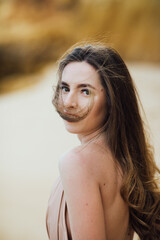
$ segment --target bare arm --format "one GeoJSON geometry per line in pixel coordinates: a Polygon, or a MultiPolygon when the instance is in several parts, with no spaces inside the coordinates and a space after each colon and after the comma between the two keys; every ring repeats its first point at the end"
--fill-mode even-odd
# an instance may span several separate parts
{"type": "Polygon", "coordinates": [[[106,240],[105,228],[103,208],[98,184],[94,178],[94,174],[89,165],[91,161],[88,163],[87,159],[82,158],[81,154],[76,154],[70,152],[60,160],[59,164],[60,174],[62,181],[63,188],[69,212],[69,217],[71,229],[72,236],[74,240],[106,240]]]}

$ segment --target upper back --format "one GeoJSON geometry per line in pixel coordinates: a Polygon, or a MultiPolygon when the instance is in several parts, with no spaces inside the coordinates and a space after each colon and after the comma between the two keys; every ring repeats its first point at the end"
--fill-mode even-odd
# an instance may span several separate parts
{"type": "Polygon", "coordinates": [[[85,147],[80,147],[79,151],[84,155],[87,162],[86,166],[92,171],[93,177],[98,183],[101,196],[104,213],[105,222],[106,226],[106,232],[109,239],[117,240],[117,239],[121,240],[126,240],[133,239],[133,232],[131,228],[130,230],[129,223],[129,211],[128,206],[122,198],[120,192],[122,184],[123,178],[122,171],[109,149],[102,144],[92,142],[85,147]]]}

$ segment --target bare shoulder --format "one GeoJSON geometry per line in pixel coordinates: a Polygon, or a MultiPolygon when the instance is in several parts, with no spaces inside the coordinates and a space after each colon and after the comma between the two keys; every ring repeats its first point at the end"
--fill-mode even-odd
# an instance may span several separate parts
{"type": "Polygon", "coordinates": [[[100,182],[104,175],[110,177],[110,175],[114,170],[114,162],[112,156],[110,152],[106,147],[106,149],[100,148],[102,147],[98,145],[93,143],[84,147],[82,146],[77,147],[69,151],[62,156],[59,161],[59,165],[60,175],[62,176],[66,174],[69,176],[73,174],[74,173],[76,173],[77,177],[81,174],[84,176],[89,177],[89,176],[94,180],[98,182],[100,182]]]}
{"type": "Polygon", "coordinates": [[[91,174],[91,155],[86,153],[89,153],[85,149],[80,146],[79,146],[67,152],[60,158],[59,163],[59,167],[60,173],[63,177],[64,174],[68,174],[68,176],[74,173],[83,173],[83,175],[86,174],[91,174]]]}

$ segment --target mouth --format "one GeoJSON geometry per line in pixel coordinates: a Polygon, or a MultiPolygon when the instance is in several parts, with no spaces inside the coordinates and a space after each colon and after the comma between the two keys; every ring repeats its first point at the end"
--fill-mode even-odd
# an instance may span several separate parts
{"type": "Polygon", "coordinates": [[[66,112],[58,112],[63,119],[68,122],[76,122],[80,121],[80,116],[75,114],[69,113],[65,111],[66,112]]]}
{"type": "Polygon", "coordinates": [[[68,122],[78,122],[84,119],[87,115],[90,110],[90,108],[86,107],[88,108],[80,109],[67,109],[62,105],[57,105],[57,108],[56,109],[62,119],[68,122]]]}
{"type": "Polygon", "coordinates": [[[70,116],[74,118],[76,118],[81,117],[77,114],[75,114],[79,112],[72,111],[68,111],[64,109],[64,111],[63,111],[65,115],[70,116]]]}
{"type": "Polygon", "coordinates": [[[64,111],[65,114],[69,116],[78,117],[80,117],[78,115],[74,114],[64,111]]]}

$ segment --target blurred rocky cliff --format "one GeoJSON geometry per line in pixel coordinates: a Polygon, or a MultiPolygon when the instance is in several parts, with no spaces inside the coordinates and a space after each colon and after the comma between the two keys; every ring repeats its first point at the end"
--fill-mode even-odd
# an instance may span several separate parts
{"type": "Polygon", "coordinates": [[[35,72],[48,63],[52,61],[56,61],[63,52],[74,43],[83,40],[95,40],[102,41],[116,48],[125,59],[133,61],[143,61],[159,63],[160,59],[160,1],[158,0],[97,0],[17,0],[0,0],[0,78],[3,79],[7,76],[35,72]]]}

